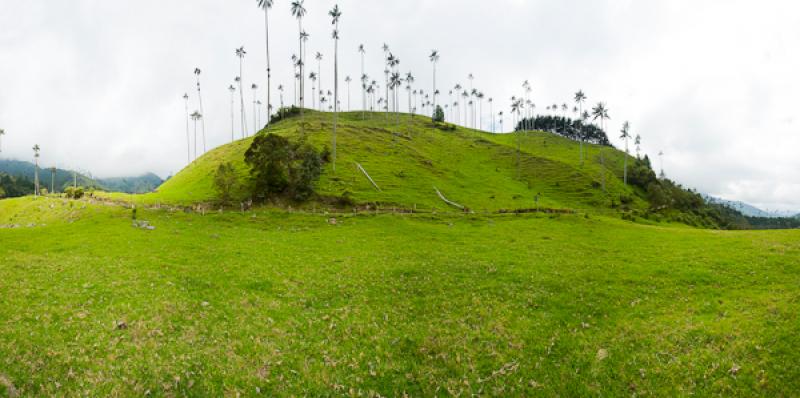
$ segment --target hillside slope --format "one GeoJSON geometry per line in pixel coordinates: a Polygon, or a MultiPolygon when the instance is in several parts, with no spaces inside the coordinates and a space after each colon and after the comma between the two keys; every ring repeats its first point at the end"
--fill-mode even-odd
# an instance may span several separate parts
{"type": "MultiPolygon", "coordinates": [[[[633,196],[634,191],[621,182],[623,154],[612,148],[585,144],[586,162],[581,166],[578,143],[549,133],[531,132],[520,134],[494,134],[458,127],[452,129],[435,125],[426,117],[418,116],[355,112],[340,114],[338,132],[338,161],[335,173],[332,164],[328,163],[316,189],[322,197],[333,198],[348,197],[357,203],[445,210],[448,206],[438,196],[434,187],[449,199],[477,211],[534,208],[539,194],[539,206],[552,208],[591,209],[609,208],[623,194],[633,196]],[[361,164],[381,189],[375,189],[355,164],[361,164]],[[517,144],[521,147],[520,164],[517,164],[517,144]],[[600,163],[600,152],[605,160],[605,168],[600,163]],[[606,191],[601,188],[605,179],[606,191]]],[[[215,201],[217,196],[213,187],[213,171],[223,162],[232,162],[239,173],[241,185],[246,185],[248,173],[243,156],[253,139],[247,138],[213,149],[162,185],[155,193],[125,198],[136,202],[186,204],[215,201]]],[[[333,114],[307,111],[305,117],[305,134],[309,142],[318,147],[331,147],[333,114]]],[[[271,125],[267,132],[296,139],[302,136],[300,117],[295,117],[271,125]]],[[[240,191],[237,199],[246,200],[245,190],[240,191]]],[[[643,206],[645,202],[638,200],[632,206],[643,206]]]]}

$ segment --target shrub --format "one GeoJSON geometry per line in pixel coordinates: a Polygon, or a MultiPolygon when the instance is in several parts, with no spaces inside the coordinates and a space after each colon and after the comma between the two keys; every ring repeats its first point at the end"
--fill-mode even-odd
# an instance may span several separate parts
{"type": "Polygon", "coordinates": [[[314,184],[321,174],[323,162],[322,155],[309,145],[304,143],[292,142],[285,138],[274,134],[263,134],[256,137],[245,155],[245,161],[250,166],[256,197],[264,199],[280,196],[287,196],[293,200],[304,201],[311,197],[314,192],[314,184]]]}
{"type": "Polygon", "coordinates": [[[227,163],[220,164],[214,174],[214,187],[218,194],[220,200],[224,203],[230,203],[232,196],[232,194],[236,187],[238,182],[237,175],[232,163],[226,162],[227,163]]]}
{"type": "Polygon", "coordinates": [[[439,123],[445,122],[444,121],[445,117],[444,112],[441,106],[437,105],[432,118],[434,122],[439,123]]]}
{"type": "Polygon", "coordinates": [[[65,190],[65,195],[67,198],[74,199],[81,199],[84,195],[84,191],[83,187],[67,187],[65,190]]]}

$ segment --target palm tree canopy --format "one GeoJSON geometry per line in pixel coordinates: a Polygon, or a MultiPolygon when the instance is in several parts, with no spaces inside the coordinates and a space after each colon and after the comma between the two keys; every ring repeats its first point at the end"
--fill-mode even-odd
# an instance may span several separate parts
{"type": "Polygon", "coordinates": [[[630,128],[630,123],[627,121],[623,123],[623,128],[622,126],[621,133],[622,133],[620,137],[622,139],[626,139],[630,138],[629,132],[630,128]]]}
{"type": "Polygon", "coordinates": [[[291,3],[291,12],[292,16],[297,17],[295,18],[301,19],[305,16],[306,12],[306,10],[304,7],[304,0],[296,0],[291,3]]]}
{"type": "Polygon", "coordinates": [[[258,6],[260,8],[267,9],[272,7],[273,5],[273,0],[257,0],[258,6]]]}
{"type": "Polygon", "coordinates": [[[581,103],[585,101],[587,99],[586,95],[581,91],[583,90],[579,90],[575,95],[574,97],[574,101],[577,103],[581,103]]]}
{"type": "Polygon", "coordinates": [[[247,53],[244,48],[244,46],[241,47],[236,49],[235,52],[236,56],[240,58],[243,58],[247,53]]]}
{"type": "Polygon", "coordinates": [[[334,25],[338,23],[341,16],[342,15],[340,10],[338,6],[338,4],[336,4],[333,9],[329,11],[328,15],[332,17],[332,24],[335,24],[334,25]]]}
{"type": "Polygon", "coordinates": [[[438,51],[433,49],[429,57],[431,62],[436,63],[440,59],[440,55],[438,51]]]}
{"type": "Polygon", "coordinates": [[[251,88],[254,90],[258,88],[259,87],[255,84],[252,84],[251,88]]]}
{"type": "Polygon", "coordinates": [[[231,84],[228,88],[229,91],[233,92],[237,89],[232,85],[231,84]]]}
{"type": "Polygon", "coordinates": [[[360,44],[358,48],[358,51],[363,54],[365,53],[365,48],[363,44],[360,44]]]}
{"type": "Polygon", "coordinates": [[[317,52],[316,55],[316,60],[321,61],[323,59],[323,55],[319,52],[317,52]]]}
{"type": "MultiPolygon", "coordinates": [[[[188,100],[189,97],[188,94],[185,93],[183,97],[184,100],[188,100]]],[[[4,134],[4,131],[0,130],[0,135],[4,134]]]]}
{"type": "Polygon", "coordinates": [[[201,74],[201,70],[199,68],[195,68],[194,73],[194,74],[199,76],[201,74]]]}

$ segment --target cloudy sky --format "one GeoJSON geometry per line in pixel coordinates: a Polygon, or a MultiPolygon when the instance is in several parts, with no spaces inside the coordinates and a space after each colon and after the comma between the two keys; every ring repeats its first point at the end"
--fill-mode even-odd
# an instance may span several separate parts
{"type": "MultiPolygon", "coordinates": [[[[380,46],[385,42],[400,59],[402,71],[414,71],[418,86],[430,89],[432,72],[426,56],[433,47],[443,53],[437,70],[440,88],[468,84],[467,74],[475,74],[474,86],[495,99],[495,112],[509,107],[510,96],[522,94],[521,83],[528,78],[533,84],[533,100],[539,105],[569,102],[578,88],[586,92],[591,104],[604,100],[610,109],[612,140],[620,147],[617,131],[624,120],[631,121],[634,133],[643,136],[643,148],[653,159],[663,149],[666,174],[685,185],[728,199],[742,200],[769,209],[800,209],[800,111],[795,94],[800,90],[800,6],[796,2],[772,0],[604,0],[341,0],[341,74],[357,78],[361,67],[356,48],[361,42],[367,47],[367,74],[377,78],[383,69],[380,46]]],[[[193,69],[200,66],[209,148],[230,140],[230,95],[226,89],[239,73],[234,48],[244,45],[248,52],[243,73],[246,84],[266,85],[263,14],[256,8],[256,0],[0,0],[0,128],[6,129],[1,156],[29,160],[34,143],[42,146],[42,163],[88,171],[100,177],[131,175],[152,171],[164,176],[177,172],[187,163],[183,93],[191,94],[190,108],[197,108],[193,69]]],[[[274,84],[286,84],[285,102],[292,102],[290,56],[297,51],[297,21],[290,17],[289,0],[276,0],[270,19],[274,84]]],[[[329,11],[335,0],[306,0],[308,14],[303,27],[311,34],[308,53],[323,52],[322,80],[329,87],[332,73],[329,11]]],[[[248,112],[253,100],[247,89],[248,112]]],[[[354,107],[358,91],[353,84],[354,107]]]]}

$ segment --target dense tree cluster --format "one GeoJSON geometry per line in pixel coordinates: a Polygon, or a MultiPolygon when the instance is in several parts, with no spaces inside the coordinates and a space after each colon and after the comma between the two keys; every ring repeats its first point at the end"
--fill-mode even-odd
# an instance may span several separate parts
{"type": "Polygon", "coordinates": [[[245,154],[245,161],[250,168],[253,185],[253,194],[256,199],[266,200],[278,197],[287,197],[293,200],[302,201],[309,199],[314,194],[314,184],[321,174],[323,164],[330,156],[327,150],[320,152],[305,142],[293,142],[284,137],[274,134],[261,134],[256,136],[250,147],[245,154]]]}
{"type": "Polygon", "coordinates": [[[4,173],[0,173],[0,198],[7,197],[20,197],[33,194],[34,190],[34,183],[24,177],[15,177],[4,173]]]}
{"type": "Polygon", "coordinates": [[[605,132],[601,129],[591,124],[587,124],[579,120],[574,120],[565,117],[544,115],[540,115],[532,118],[523,118],[517,125],[514,131],[527,130],[535,130],[548,131],[553,133],[573,140],[586,142],[599,145],[612,146],[605,132]]]}

